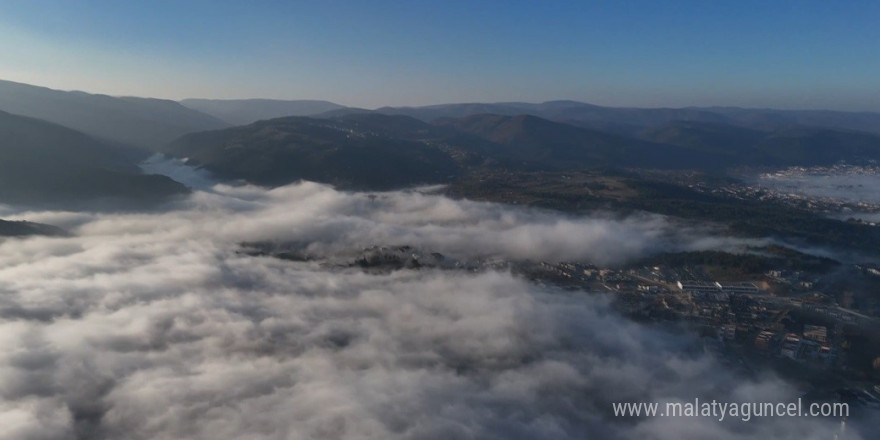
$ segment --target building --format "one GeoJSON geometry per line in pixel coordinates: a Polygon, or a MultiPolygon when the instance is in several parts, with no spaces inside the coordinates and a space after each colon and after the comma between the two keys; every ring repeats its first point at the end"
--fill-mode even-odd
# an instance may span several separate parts
{"type": "Polygon", "coordinates": [[[799,358],[800,347],[801,343],[801,338],[797,335],[793,333],[789,333],[785,335],[780,348],[780,354],[785,357],[795,360],[799,358]]]}
{"type": "Polygon", "coordinates": [[[736,294],[755,294],[759,293],[760,289],[754,283],[748,282],[728,282],[724,283],[716,283],[721,290],[727,293],[736,294]]]}
{"type": "Polygon", "coordinates": [[[804,338],[823,343],[827,342],[827,328],[823,326],[805,325],[803,334],[804,338]]]}
{"type": "Polygon", "coordinates": [[[736,336],[736,324],[725,324],[721,326],[720,336],[724,340],[734,340],[736,336]]]}
{"type": "Polygon", "coordinates": [[[714,282],[696,281],[677,281],[677,286],[682,292],[691,293],[701,293],[705,294],[718,293],[721,291],[720,285],[714,282]]]}
{"type": "Polygon", "coordinates": [[[754,342],[755,347],[760,350],[766,351],[770,349],[770,344],[774,335],[776,335],[772,332],[766,330],[759,333],[754,342]]]}

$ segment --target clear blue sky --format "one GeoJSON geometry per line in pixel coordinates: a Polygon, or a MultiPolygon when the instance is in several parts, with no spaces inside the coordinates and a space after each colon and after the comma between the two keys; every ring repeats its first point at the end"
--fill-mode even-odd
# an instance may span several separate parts
{"type": "Polygon", "coordinates": [[[572,99],[607,105],[640,106],[731,105],[789,108],[824,108],[880,111],[880,1],[743,1],[545,1],[369,0],[352,1],[98,0],[0,0],[0,78],[52,87],[112,94],[165,97],[325,99],[354,106],[415,105],[447,102],[572,99]]]}

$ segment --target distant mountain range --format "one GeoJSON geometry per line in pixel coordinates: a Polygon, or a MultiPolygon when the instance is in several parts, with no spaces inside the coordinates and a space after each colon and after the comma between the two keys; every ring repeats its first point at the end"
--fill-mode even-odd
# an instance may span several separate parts
{"type": "Polygon", "coordinates": [[[392,115],[408,116],[427,122],[448,118],[461,118],[483,114],[491,114],[509,116],[530,115],[557,122],[626,135],[634,135],[643,130],[676,122],[716,123],[763,131],[775,131],[788,128],[807,126],[821,128],[861,131],[880,134],[880,113],[815,110],[795,110],[753,109],[730,107],[644,108],[607,107],[574,101],[550,101],[542,103],[509,102],[495,103],[465,103],[432,105],[417,107],[384,107],[373,110],[347,107],[327,101],[303,100],[273,100],[263,99],[229,100],[188,99],[180,102],[185,106],[207,114],[233,125],[244,125],[260,120],[289,116],[335,117],[350,114],[371,112],[392,115]]]}
{"type": "Polygon", "coordinates": [[[378,189],[449,181],[459,175],[486,169],[508,169],[514,171],[572,171],[604,167],[672,169],[696,169],[719,173],[732,167],[762,167],[831,165],[841,161],[864,163],[880,161],[880,136],[865,132],[797,126],[761,130],[717,122],[674,121],[643,129],[628,135],[557,122],[530,115],[479,114],[458,118],[441,118],[429,123],[407,116],[368,112],[342,113],[335,111],[321,118],[293,117],[261,121],[247,126],[187,135],[170,144],[165,152],[173,156],[189,158],[220,176],[267,185],[279,185],[302,179],[314,180],[359,189],[378,189]]]}
{"type": "Polygon", "coordinates": [[[758,130],[725,124],[681,121],[675,121],[664,125],[647,129],[639,133],[639,137],[657,142],[686,147],[694,151],[719,155],[726,167],[743,166],[771,167],[780,166],[816,166],[831,165],[842,161],[858,164],[880,161],[880,136],[871,133],[806,126],[794,126],[773,130],[758,130]]]}
{"type": "Polygon", "coordinates": [[[730,107],[640,108],[605,107],[573,101],[550,101],[539,104],[525,103],[496,103],[492,104],[476,103],[433,105],[420,107],[385,107],[374,110],[380,113],[411,116],[429,122],[442,118],[458,118],[481,114],[517,115],[527,114],[558,122],[631,135],[646,128],[659,126],[678,121],[718,123],[760,130],[777,130],[799,126],[807,126],[846,130],[865,131],[880,135],[880,113],[813,110],[794,110],[750,109],[730,107]]]}
{"type": "Polygon", "coordinates": [[[179,102],[184,106],[215,117],[232,125],[245,125],[261,120],[292,116],[310,116],[346,108],[341,105],[326,101],[312,100],[282,100],[260,99],[228,100],[196,99],[186,99],[179,102]]]}
{"type": "MultiPolygon", "coordinates": [[[[451,196],[577,212],[590,209],[637,210],[728,225],[733,233],[754,237],[786,237],[810,243],[876,252],[880,237],[877,228],[770,202],[700,193],[676,178],[698,176],[708,182],[734,181],[727,171],[744,167],[768,168],[823,165],[880,163],[880,114],[723,108],[645,109],[603,107],[571,101],[541,103],[454,104],[411,108],[354,109],[323,101],[224,100],[187,100],[183,102],[66,92],[0,81],[0,203],[52,209],[139,209],[156,206],[191,190],[167,176],[144,174],[139,165],[157,151],[209,170],[217,178],[274,187],[305,179],[352,190],[388,190],[441,182],[451,196]]],[[[0,220],[0,237],[66,234],[51,225],[0,220]]]]}
{"type": "Polygon", "coordinates": [[[98,138],[150,149],[155,149],[186,133],[221,128],[230,125],[214,117],[188,108],[175,101],[145,98],[117,97],[79,92],[69,92],[0,80],[0,110],[19,115],[41,119],[68,127],[98,138]]]}
{"type": "Polygon", "coordinates": [[[422,183],[433,183],[443,181],[460,172],[460,168],[449,154],[436,146],[416,139],[421,126],[427,131],[433,129],[430,125],[411,118],[369,114],[327,119],[292,117],[261,121],[246,126],[187,135],[170,144],[166,152],[174,156],[189,158],[194,163],[202,165],[219,177],[230,179],[241,179],[257,184],[275,186],[303,179],[329,183],[348,188],[388,189],[422,183]]]}
{"type": "Polygon", "coordinates": [[[0,145],[0,201],[68,200],[86,198],[158,199],[187,191],[183,186],[165,177],[143,175],[135,165],[153,150],[191,159],[220,177],[273,186],[304,179],[330,183],[346,188],[387,189],[425,183],[449,182],[463,175],[487,170],[532,171],[572,171],[604,167],[674,169],[695,169],[717,172],[740,166],[762,167],[828,165],[841,161],[864,163],[880,161],[880,113],[751,109],[720,107],[668,109],[610,108],[573,101],[444,104],[420,107],[385,107],[375,110],[351,108],[325,101],[243,100],[213,100],[191,99],[180,102],[61,91],[0,80],[0,111],[0,129],[4,130],[0,145]]]}
{"type": "Polygon", "coordinates": [[[507,116],[490,114],[483,114],[454,119],[446,118],[437,120],[435,124],[477,136],[498,146],[490,151],[483,149],[483,154],[489,154],[494,160],[519,163],[525,168],[539,170],[568,170],[615,166],[659,168],[694,168],[712,166],[718,158],[715,154],[702,152],[675,145],[658,143],[601,131],[555,122],[530,115],[507,116]]]}
{"type": "Polygon", "coordinates": [[[87,204],[91,206],[100,201],[114,204],[137,205],[156,202],[173,195],[187,192],[186,187],[164,176],[142,174],[136,164],[144,158],[147,153],[127,146],[99,140],[77,131],[42,120],[0,112],[0,203],[8,203],[43,206],[54,206],[72,207],[87,204]]]}

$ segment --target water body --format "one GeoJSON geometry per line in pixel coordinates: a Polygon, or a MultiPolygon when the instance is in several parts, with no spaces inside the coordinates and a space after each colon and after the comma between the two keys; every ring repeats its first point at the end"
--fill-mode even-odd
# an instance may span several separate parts
{"type": "Polygon", "coordinates": [[[208,171],[194,166],[181,159],[173,158],[160,154],[156,154],[139,164],[144,173],[165,175],[193,189],[207,191],[211,190],[218,182],[208,171]]]}
{"type": "Polygon", "coordinates": [[[825,170],[793,170],[787,170],[777,173],[768,173],[758,176],[757,183],[762,186],[784,193],[792,193],[852,202],[859,202],[880,203],[880,170],[863,169],[845,171],[825,170]]]}

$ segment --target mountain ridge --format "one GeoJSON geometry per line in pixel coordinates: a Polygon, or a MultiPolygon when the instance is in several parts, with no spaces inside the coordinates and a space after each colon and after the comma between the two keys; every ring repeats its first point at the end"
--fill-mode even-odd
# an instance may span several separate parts
{"type": "Polygon", "coordinates": [[[717,122],[676,121],[629,136],[550,120],[527,114],[509,115],[481,114],[458,118],[441,118],[429,123],[411,116],[360,111],[348,113],[334,111],[334,116],[281,118],[260,121],[247,126],[187,135],[170,144],[166,151],[173,156],[190,158],[221,177],[244,179],[252,183],[274,185],[305,179],[363,189],[388,188],[408,184],[445,182],[439,175],[454,176],[488,167],[527,171],[572,171],[601,168],[692,169],[719,173],[736,166],[798,166],[831,165],[841,161],[865,162],[880,161],[880,137],[869,133],[821,128],[790,127],[763,131],[717,122]],[[427,170],[429,156],[443,172],[424,174],[420,180],[418,174],[427,170]],[[417,151],[424,155],[413,163],[402,158],[417,151]],[[357,170],[358,178],[346,179],[351,170],[357,170]],[[399,166],[389,168],[381,165],[387,160],[399,166]],[[359,156],[356,165],[347,154],[359,156]],[[407,170],[404,163],[415,167],[407,170]]]}
{"type": "Polygon", "coordinates": [[[760,129],[778,129],[794,125],[810,125],[830,128],[863,131],[880,134],[880,112],[855,112],[824,110],[796,110],[716,106],[704,107],[662,107],[652,108],[603,106],[571,100],[558,100],[539,103],[510,102],[488,103],[462,103],[440,104],[417,107],[383,107],[373,110],[381,113],[407,115],[430,122],[436,119],[452,117],[457,118],[486,113],[506,115],[529,114],[556,121],[590,128],[611,129],[619,133],[633,134],[639,130],[680,120],[702,122],[716,122],[760,129]]]}
{"type": "MultiPolygon", "coordinates": [[[[262,185],[275,186],[302,180],[330,183],[345,188],[372,189],[389,189],[418,184],[439,183],[460,171],[454,160],[437,147],[396,135],[376,131],[362,120],[322,119],[303,117],[288,117],[255,122],[249,125],[186,135],[168,145],[166,152],[172,156],[185,157],[222,178],[244,180],[262,185]]],[[[368,115],[372,119],[378,118],[399,123],[416,123],[416,130],[432,126],[414,119],[401,120],[396,117],[384,115],[368,115]]],[[[394,127],[387,123],[388,131],[411,131],[413,127],[394,127]]]]}
{"type": "Polygon", "coordinates": [[[149,149],[155,149],[186,133],[224,127],[229,125],[209,115],[187,108],[175,101],[152,98],[120,97],[76,91],[65,91],[9,81],[0,80],[0,110],[15,114],[46,120],[87,134],[97,138],[114,141],[149,149]]]}
{"type": "Polygon", "coordinates": [[[52,236],[63,236],[68,235],[67,231],[57,227],[50,225],[25,221],[11,221],[0,219],[0,237],[24,237],[37,235],[52,236]]]}
{"type": "Polygon", "coordinates": [[[250,99],[198,99],[192,98],[178,101],[184,106],[215,117],[232,125],[246,125],[261,120],[271,119],[290,116],[310,116],[335,110],[342,109],[347,107],[332,102],[321,100],[287,100],[254,98],[250,99]]]}
{"type": "Polygon", "coordinates": [[[38,206],[64,207],[101,200],[114,200],[128,204],[155,203],[172,196],[189,192],[184,186],[165,176],[143,174],[136,164],[148,154],[141,150],[96,139],[85,134],[54,123],[0,111],[0,202],[38,206]]]}

